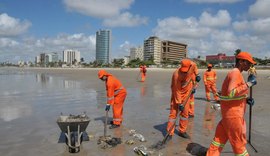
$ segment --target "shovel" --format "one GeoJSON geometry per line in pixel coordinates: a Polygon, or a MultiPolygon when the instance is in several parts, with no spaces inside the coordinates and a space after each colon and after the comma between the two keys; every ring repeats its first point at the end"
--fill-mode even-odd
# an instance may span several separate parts
{"type": "MultiPolygon", "coordinates": [[[[151,146],[153,148],[155,148],[159,150],[163,148],[164,148],[164,146],[171,132],[176,124],[176,121],[178,120],[175,120],[173,125],[172,125],[162,141],[160,141],[156,144],[151,146]]],[[[192,93],[192,90],[195,89],[196,83],[195,81],[195,84],[194,84],[192,89],[189,93],[183,104],[185,108],[185,106],[192,93]]],[[[177,119],[179,115],[180,115],[181,111],[180,110],[177,114],[177,119]]]]}

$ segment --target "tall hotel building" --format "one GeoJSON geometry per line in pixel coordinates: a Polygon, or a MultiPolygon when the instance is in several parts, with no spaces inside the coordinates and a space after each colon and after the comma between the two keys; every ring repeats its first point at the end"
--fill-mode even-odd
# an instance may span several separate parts
{"type": "Polygon", "coordinates": [[[63,53],[63,62],[66,62],[68,64],[72,64],[74,60],[75,61],[76,59],[76,62],[80,62],[80,52],[76,50],[64,50],[63,53]]]}
{"type": "Polygon", "coordinates": [[[100,30],[96,32],[96,61],[101,63],[106,64],[110,63],[111,46],[111,30],[100,30]]]}
{"type": "Polygon", "coordinates": [[[154,63],[158,65],[161,63],[161,47],[162,41],[157,37],[153,36],[151,37],[150,37],[146,40],[144,40],[144,60],[148,60],[153,59],[154,63]]]}

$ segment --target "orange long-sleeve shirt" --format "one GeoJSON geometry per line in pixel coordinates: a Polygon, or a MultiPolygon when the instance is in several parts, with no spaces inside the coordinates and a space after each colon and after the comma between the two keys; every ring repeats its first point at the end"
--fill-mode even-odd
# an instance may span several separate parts
{"type": "Polygon", "coordinates": [[[221,109],[222,117],[225,118],[243,117],[246,109],[246,99],[248,95],[248,88],[245,82],[241,73],[238,68],[234,68],[233,70],[229,72],[223,83],[221,93],[220,99],[221,101],[221,109]]]}
{"type": "Polygon", "coordinates": [[[175,103],[179,104],[185,102],[182,100],[186,99],[187,95],[188,95],[190,90],[192,89],[193,85],[191,82],[192,80],[193,72],[184,73],[180,72],[179,67],[173,74],[171,82],[171,93],[172,91],[171,99],[173,103],[175,103]]]}
{"type": "Polygon", "coordinates": [[[114,97],[120,93],[126,90],[125,89],[124,87],[123,87],[121,83],[118,79],[111,75],[109,75],[106,82],[107,98],[107,104],[109,104],[113,105],[114,103],[114,97]]]}

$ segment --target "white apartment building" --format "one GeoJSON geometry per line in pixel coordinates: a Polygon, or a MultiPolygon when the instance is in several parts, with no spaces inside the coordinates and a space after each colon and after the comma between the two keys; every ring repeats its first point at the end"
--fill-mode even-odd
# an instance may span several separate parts
{"type": "Polygon", "coordinates": [[[143,47],[141,46],[137,47],[134,47],[130,48],[130,60],[133,60],[138,58],[143,61],[144,59],[143,51],[143,47]]]}
{"type": "Polygon", "coordinates": [[[77,50],[73,50],[67,49],[69,50],[64,50],[63,53],[63,62],[65,62],[67,64],[72,64],[76,62],[76,63],[80,62],[80,52],[77,50]]]}
{"type": "Polygon", "coordinates": [[[153,37],[150,37],[146,40],[144,40],[144,60],[149,60],[153,59],[154,63],[158,65],[161,63],[161,53],[162,41],[157,37],[155,36],[151,36],[153,37]]]}

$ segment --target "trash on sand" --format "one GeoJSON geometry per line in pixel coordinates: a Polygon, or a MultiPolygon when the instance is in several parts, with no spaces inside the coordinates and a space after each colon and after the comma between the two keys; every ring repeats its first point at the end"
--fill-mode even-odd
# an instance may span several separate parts
{"type": "Polygon", "coordinates": [[[121,138],[112,137],[108,136],[104,137],[105,136],[101,136],[98,140],[97,144],[101,147],[100,148],[104,149],[113,147],[117,146],[117,145],[122,143],[121,138]]]}
{"type": "Polygon", "coordinates": [[[137,147],[133,147],[135,148],[133,149],[135,153],[141,156],[147,156],[155,154],[154,153],[154,151],[148,151],[146,147],[143,145],[141,145],[137,147]]]}
{"type": "Polygon", "coordinates": [[[220,104],[213,104],[211,107],[212,109],[220,111],[218,110],[222,109],[220,108],[220,104]]]}
{"type": "Polygon", "coordinates": [[[138,140],[142,142],[146,142],[146,141],[143,135],[139,134],[140,133],[136,133],[132,135],[134,136],[133,137],[137,138],[138,140]]]}
{"type": "Polygon", "coordinates": [[[136,130],[132,129],[130,130],[129,131],[130,136],[136,133],[136,130]]]}
{"type": "Polygon", "coordinates": [[[129,139],[131,140],[127,140],[125,143],[129,145],[132,145],[136,143],[133,139],[129,139]]]}

